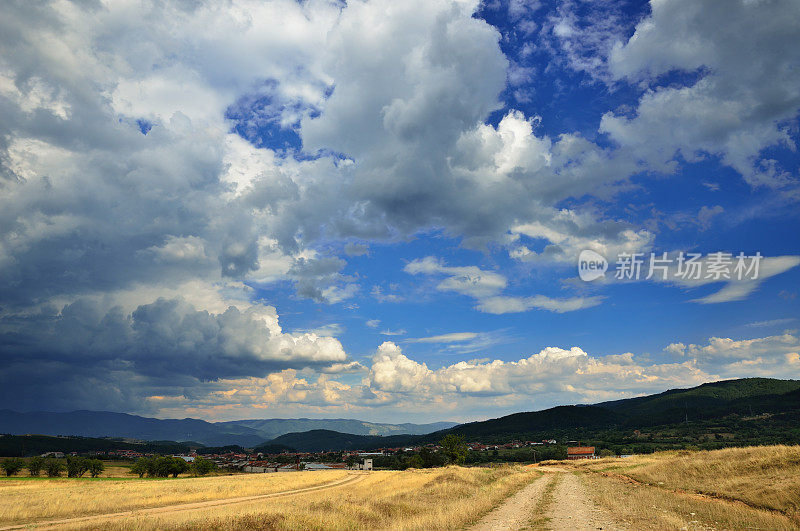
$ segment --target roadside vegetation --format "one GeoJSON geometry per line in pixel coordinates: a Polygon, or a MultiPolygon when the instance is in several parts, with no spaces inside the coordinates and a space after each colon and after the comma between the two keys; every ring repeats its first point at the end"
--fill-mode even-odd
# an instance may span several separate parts
{"type": "Polygon", "coordinates": [[[325,529],[340,530],[363,529],[461,529],[477,521],[511,495],[538,477],[540,473],[529,467],[512,466],[484,468],[449,467],[400,471],[377,471],[364,475],[362,480],[340,487],[287,497],[215,508],[213,512],[191,511],[138,518],[117,519],[101,522],[105,529],[156,529],[171,528],[187,530],[198,529],[325,529]]]}
{"type": "Polygon", "coordinates": [[[795,529],[800,527],[800,446],[785,446],[779,445],[704,451],[672,451],[620,459],[605,459],[569,463],[570,466],[588,473],[584,476],[599,502],[632,523],[659,522],[666,527],[690,527],[709,526],[719,528],[795,529]]]}
{"type": "Polygon", "coordinates": [[[43,477],[35,481],[23,478],[0,481],[0,527],[43,519],[64,518],[145,508],[263,494],[318,485],[344,477],[347,471],[334,470],[305,473],[247,474],[221,476],[188,477],[177,480],[158,480],[131,478],[124,480],[90,481],[63,477],[59,479],[43,477]]]}
{"type": "Polygon", "coordinates": [[[130,470],[130,474],[136,474],[141,478],[146,475],[152,478],[160,477],[161,478],[171,477],[176,478],[181,474],[188,472],[198,476],[204,476],[217,470],[217,466],[212,460],[197,457],[190,463],[183,459],[178,457],[164,456],[152,456],[138,459],[133,465],[130,470]]]}

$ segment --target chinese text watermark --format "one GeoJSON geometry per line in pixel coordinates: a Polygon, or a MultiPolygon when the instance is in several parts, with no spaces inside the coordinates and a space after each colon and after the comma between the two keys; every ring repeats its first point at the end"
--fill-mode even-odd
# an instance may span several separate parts
{"type": "MultiPolygon", "coordinates": [[[[660,253],[623,253],[618,254],[613,271],[614,278],[620,280],[647,280],[710,281],[739,280],[758,280],[762,256],[760,252],[750,255],[719,252],[707,254],[681,252],[671,255],[666,252],[660,253]]],[[[609,268],[609,263],[603,255],[591,250],[584,250],[579,254],[578,265],[579,278],[588,282],[604,277],[609,268]]]]}

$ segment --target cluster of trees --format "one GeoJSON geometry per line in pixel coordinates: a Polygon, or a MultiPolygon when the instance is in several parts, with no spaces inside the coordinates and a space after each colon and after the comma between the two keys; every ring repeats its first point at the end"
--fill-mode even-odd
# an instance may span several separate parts
{"type": "Polygon", "coordinates": [[[141,479],[146,475],[149,477],[178,477],[179,474],[191,471],[194,475],[206,475],[218,468],[213,461],[199,457],[196,457],[191,464],[181,458],[166,456],[142,457],[136,461],[132,467],[130,472],[133,474],[138,474],[141,479]]]}
{"type": "Polygon", "coordinates": [[[30,476],[35,477],[40,476],[43,472],[49,477],[60,477],[65,470],[68,476],[75,478],[84,476],[87,472],[94,478],[99,476],[105,468],[103,462],[98,459],[90,459],[82,457],[70,456],[66,460],[54,459],[46,459],[42,457],[33,457],[27,460],[20,458],[10,458],[3,460],[0,466],[7,476],[13,476],[17,474],[24,468],[28,469],[30,476]]]}
{"type": "Polygon", "coordinates": [[[451,464],[464,464],[469,450],[463,437],[455,434],[447,434],[439,443],[440,449],[436,450],[426,447],[421,448],[418,452],[410,453],[401,451],[393,455],[379,456],[373,459],[373,465],[377,468],[385,468],[403,470],[410,468],[429,468],[445,466],[451,464]]]}

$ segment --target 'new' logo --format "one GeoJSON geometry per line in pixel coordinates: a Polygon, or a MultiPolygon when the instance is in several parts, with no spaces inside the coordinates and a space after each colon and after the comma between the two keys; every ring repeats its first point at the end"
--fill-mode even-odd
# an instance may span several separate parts
{"type": "Polygon", "coordinates": [[[602,255],[592,250],[583,250],[579,256],[578,270],[579,276],[583,281],[589,282],[597,279],[603,277],[608,268],[608,262],[602,255]]]}

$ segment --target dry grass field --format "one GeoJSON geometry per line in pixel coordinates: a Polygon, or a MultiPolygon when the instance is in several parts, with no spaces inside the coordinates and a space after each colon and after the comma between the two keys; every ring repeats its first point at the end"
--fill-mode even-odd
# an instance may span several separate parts
{"type": "Polygon", "coordinates": [[[694,452],[684,451],[665,452],[622,459],[611,458],[570,463],[571,468],[590,473],[582,475],[596,500],[631,523],[667,528],[727,528],[796,529],[800,527],[800,446],[766,446],[694,452]]]}
{"type": "Polygon", "coordinates": [[[105,479],[93,480],[89,478],[11,478],[0,480],[0,527],[43,519],[63,518],[177,504],[270,493],[322,484],[346,476],[346,471],[322,471],[324,472],[261,474],[185,478],[147,479],[105,479]]]}
{"type": "MultiPolygon", "coordinates": [[[[200,529],[324,529],[457,529],[476,520],[514,492],[541,474],[524,466],[495,468],[450,468],[400,471],[377,471],[358,477],[356,481],[341,486],[283,497],[204,508],[68,523],[63,528],[161,529],[165,528],[200,529]]],[[[79,480],[7,481],[0,492],[1,526],[55,518],[115,512],[128,508],[156,507],[191,501],[222,499],[245,495],[284,491],[333,481],[349,473],[345,471],[319,471],[301,473],[261,474],[154,481],[83,482],[79,480]]]]}
{"type": "Polygon", "coordinates": [[[609,529],[800,529],[800,446],[770,446],[700,452],[666,452],[623,459],[610,458],[576,462],[551,462],[536,466],[507,466],[491,468],[452,467],[418,470],[358,472],[340,470],[167,479],[11,478],[0,480],[0,527],[31,525],[57,519],[59,528],[164,529],[459,529],[512,516],[523,527],[538,529],[604,528],[609,529]]]}

